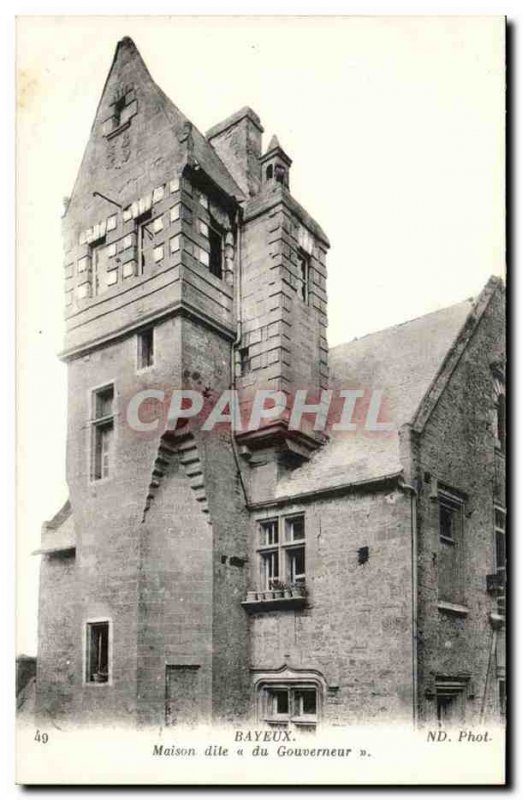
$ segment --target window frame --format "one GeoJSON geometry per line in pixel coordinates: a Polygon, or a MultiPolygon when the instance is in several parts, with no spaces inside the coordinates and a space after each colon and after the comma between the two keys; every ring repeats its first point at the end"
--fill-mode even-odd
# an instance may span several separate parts
{"type": "Polygon", "coordinates": [[[154,247],[155,232],[152,229],[148,230],[148,226],[153,224],[156,218],[161,217],[161,213],[153,217],[152,207],[145,211],[135,219],[136,247],[137,274],[140,276],[145,274],[147,266],[144,254],[143,244],[144,240],[144,231],[146,229],[152,243],[151,252],[151,261],[155,264],[152,254],[154,247]]]}
{"type": "Polygon", "coordinates": [[[305,305],[309,305],[310,293],[311,260],[311,256],[301,247],[300,247],[297,254],[298,260],[297,293],[298,295],[305,305]],[[302,264],[305,268],[303,273],[302,264]]]}
{"type": "Polygon", "coordinates": [[[464,520],[464,500],[456,495],[446,490],[439,490],[437,498],[438,502],[438,533],[440,541],[446,544],[454,546],[462,543],[464,520]],[[442,533],[441,514],[441,509],[450,510],[452,513],[452,534],[448,536],[442,533]],[[457,520],[457,525],[454,524],[457,520]]]}
{"type": "Polygon", "coordinates": [[[209,263],[207,268],[210,274],[217,278],[219,280],[223,280],[224,274],[224,258],[225,236],[224,231],[212,221],[206,222],[208,229],[208,235],[205,237],[208,242],[209,252],[209,263]],[[213,247],[213,237],[219,237],[219,275],[213,270],[212,265],[214,248],[213,247]]]}
{"type": "Polygon", "coordinates": [[[137,344],[136,349],[136,372],[141,373],[147,371],[154,367],[155,359],[155,326],[152,325],[139,331],[136,336],[136,340],[137,344]],[[150,334],[151,338],[151,343],[150,352],[152,356],[151,360],[147,363],[143,363],[143,345],[144,337],[150,334]]]}
{"type": "Polygon", "coordinates": [[[507,511],[505,507],[495,504],[494,507],[494,543],[495,565],[495,571],[498,576],[502,576],[503,584],[503,590],[497,598],[497,610],[500,615],[505,615],[505,608],[506,604],[505,599],[507,569],[506,546],[506,527],[507,511]],[[503,536],[503,542],[502,546],[503,554],[503,564],[499,565],[498,554],[499,556],[498,537],[499,535],[503,536]],[[503,524],[498,526],[497,522],[497,514],[503,515],[503,524]]]}
{"type": "Polygon", "coordinates": [[[304,672],[294,672],[285,666],[282,670],[279,670],[271,675],[267,673],[259,676],[254,685],[256,709],[256,718],[258,722],[272,728],[282,728],[293,730],[313,727],[314,733],[322,722],[325,687],[318,675],[304,672]],[[299,694],[307,691],[313,691],[315,695],[315,712],[306,714],[299,712],[297,708],[298,702],[297,698],[299,694]],[[287,712],[275,713],[270,707],[272,703],[271,698],[277,692],[287,692],[287,712]]]}
{"type": "Polygon", "coordinates": [[[495,450],[504,455],[506,451],[506,389],[504,376],[499,373],[495,372],[493,376],[494,392],[494,426],[495,450]]]}
{"type": "Polygon", "coordinates": [[[89,475],[90,483],[99,484],[107,481],[112,478],[114,470],[113,470],[115,446],[115,431],[116,427],[114,422],[116,394],[115,385],[115,381],[110,381],[90,390],[90,407],[91,411],[90,420],[90,447],[88,448],[89,460],[89,475]],[[99,471],[97,467],[98,453],[98,437],[102,429],[109,429],[112,433],[108,458],[108,471],[106,475],[103,474],[103,452],[101,455],[101,466],[99,471]],[[100,396],[105,391],[112,389],[111,413],[98,416],[97,402],[100,396]],[[97,477],[98,470],[101,474],[97,477]]]}
{"type": "Polygon", "coordinates": [[[256,520],[258,537],[256,550],[258,562],[258,581],[261,591],[269,591],[274,588],[271,584],[275,582],[289,587],[296,586],[306,587],[306,528],[305,515],[304,511],[279,515],[256,520]],[[303,534],[300,538],[287,538],[288,524],[297,519],[302,520],[303,534]],[[293,576],[292,558],[299,552],[303,551],[304,571],[293,576]],[[277,575],[271,577],[267,572],[266,566],[271,558],[272,562],[277,554],[277,575]],[[276,540],[263,544],[263,532],[267,530],[268,526],[274,526],[271,537],[276,540]]]}
{"type": "Polygon", "coordinates": [[[82,645],[83,657],[82,661],[83,679],[82,681],[84,686],[90,686],[101,687],[113,685],[113,620],[108,616],[101,616],[97,617],[90,617],[84,620],[82,637],[83,639],[82,645]],[[91,635],[91,630],[95,625],[107,624],[107,680],[98,682],[90,679],[91,635]]]}

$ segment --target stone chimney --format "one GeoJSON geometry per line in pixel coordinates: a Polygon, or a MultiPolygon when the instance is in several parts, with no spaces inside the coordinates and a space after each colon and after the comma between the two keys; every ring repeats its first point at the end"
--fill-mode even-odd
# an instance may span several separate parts
{"type": "Polygon", "coordinates": [[[214,126],[207,132],[206,137],[238,184],[247,196],[253,196],[259,191],[261,180],[261,168],[259,160],[261,155],[261,138],[263,131],[259,116],[250,108],[244,107],[220,123],[214,126]]]}

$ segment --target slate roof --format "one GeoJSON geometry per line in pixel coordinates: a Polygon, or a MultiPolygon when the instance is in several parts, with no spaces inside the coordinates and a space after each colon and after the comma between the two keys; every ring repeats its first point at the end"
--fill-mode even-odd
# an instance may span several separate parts
{"type": "Polygon", "coordinates": [[[330,349],[331,386],[340,389],[383,389],[383,409],[385,420],[393,423],[393,429],[388,432],[358,430],[332,433],[329,443],[314,454],[310,461],[279,482],[276,497],[282,497],[364,481],[398,473],[401,469],[398,431],[403,424],[411,421],[474,305],[472,299],[380,331],[376,332],[330,349]]]}
{"type": "Polygon", "coordinates": [[[140,66],[146,71],[147,75],[157,92],[160,102],[172,125],[174,134],[178,137],[189,124],[192,138],[194,149],[193,153],[201,168],[210,178],[228,194],[239,199],[244,199],[244,194],[220,158],[202,133],[197,129],[154,81],[133,40],[129,37],[125,37],[118,43],[113,61],[116,61],[120,47],[125,47],[131,51],[133,58],[140,62],[140,66]]]}

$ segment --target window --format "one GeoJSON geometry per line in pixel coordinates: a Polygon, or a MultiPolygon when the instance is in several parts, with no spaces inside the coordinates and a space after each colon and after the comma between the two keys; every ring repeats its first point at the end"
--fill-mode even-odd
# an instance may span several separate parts
{"type": "Polygon", "coordinates": [[[500,451],[505,453],[506,435],[506,409],[505,386],[504,372],[501,364],[492,365],[493,379],[494,406],[493,419],[493,429],[495,440],[495,447],[500,451]]]}
{"type": "Polygon", "coordinates": [[[261,521],[260,526],[260,537],[259,552],[261,589],[269,590],[281,584],[289,586],[305,586],[305,531],[303,514],[290,517],[261,521]],[[279,535],[282,526],[283,538],[279,535]]]}
{"type": "MultiPolygon", "coordinates": [[[[506,527],[505,523],[506,515],[506,511],[500,508],[495,508],[495,541],[496,563],[496,573],[501,578],[502,586],[505,587],[506,575],[506,542],[505,537],[506,527]]],[[[497,601],[498,613],[504,615],[505,611],[505,590],[503,589],[497,601]]]]}
{"type": "Polygon", "coordinates": [[[88,622],[86,626],[86,668],[85,679],[87,683],[108,683],[110,676],[109,637],[109,621],[98,621],[94,622],[88,622]]]}
{"type": "Polygon", "coordinates": [[[274,165],[270,164],[266,167],[266,180],[269,181],[273,178],[273,166],[274,165]]]}
{"type": "Polygon", "coordinates": [[[445,495],[439,495],[439,532],[441,540],[451,544],[455,543],[461,523],[462,513],[462,503],[445,495]]]}
{"type": "Polygon", "coordinates": [[[114,422],[113,411],[114,387],[110,385],[94,392],[93,401],[92,442],[92,459],[91,474],[92,480],[100,480],[110,476],[114,422]]]}
{"type": "Polygon", "coordinates": [[[307,684],[285,685],[263,685],[260,690],[260,716],[272,728],[284,729],[289,728],[303,732],[315,732],[318,720],[318,690],[316,686],[307,684]]]}
{"type": "Polygon", "coordinates": [[[300,250],[298,253],[298,268],[297,287],[298,293],[304,303],[308,303],[309,291],[310,258],[307,254],[300,250]]]}
{"type": "Polygon", "coordinates": [[[153,258],[157,260],[154,256],[154,241],[153,222],[150,210],[139,217],[136,223],[138,262],[138,273],[143,274],[153,258]]]}
{"type": "Polygon", "coordinates": [[[150,328],[138,334],[137,338],[138,350],[138,370],[145,369],[152,366],[154,362],[154,328],[150,328]]]}
{"type": "Polygon", "coordinates": [[[218,278],[222,279],[222,236],[218,231],[211,227],[209,227],[208,236],[210,248],[209,263],[209,271],[218,278]]]}
{"type": "Polygon", "coordinates": [[[243,347],[239,349],[240,371],[240,375],[243,376],[247,374],[250,370],[251,366],[250,362],[249,347],[243,347]]]}
{"type": "Polygon", "coordinates": [[[468,684],[467,680],[458,678],[447,678],[445,677],[436,679],[436,713],[438,725],[442,728],[463,723],[465,719],[466,703],[468,684]]]}
{"type": "Polygon", "coordinates": [[[464,507],[463,500],[457,495],[448,491],[438,491],[438,523],[440,544],[437,559],[439,601],[460,605],[464,605],[463,598],[464,584],[462,578],[464,552],[463,529],[464,507]]]}

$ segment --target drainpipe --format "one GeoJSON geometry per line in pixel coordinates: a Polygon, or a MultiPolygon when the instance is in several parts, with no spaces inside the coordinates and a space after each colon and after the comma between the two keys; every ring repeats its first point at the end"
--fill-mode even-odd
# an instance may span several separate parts
{"type": "Polygon", "coordinates": [[[407,483],[403,480],[399,480],[399,489],[406,490],[410,493],[411,547],[412,575],[412,664],[412,715],[414,728],[417,728],[418,722],[418,573],[417,558],[418,554],[417,533],[417,506],[418,492],[415,486],[407,483]]]}
{"type": "MultiPolygon", "coordinates": [[[[242,255],[241,250],[242,224],[242,208],[239,206],[236,214],[236,243],[235,254],[234,285],[235,314],[236,322],[236,336],[231,345],[231,361],[230,365],[231,379],[231,389],[236,392],[236,360],[235,358],[236,350],[241,341],[242,335],[241,302],[241,259],[242,255]]],[[[245,501],[247,508],[249,505],[249,499],[247,490],[242,471],[241,462],[235,438],[235,432],[231,428],[231,445],[245,501]]]]}

